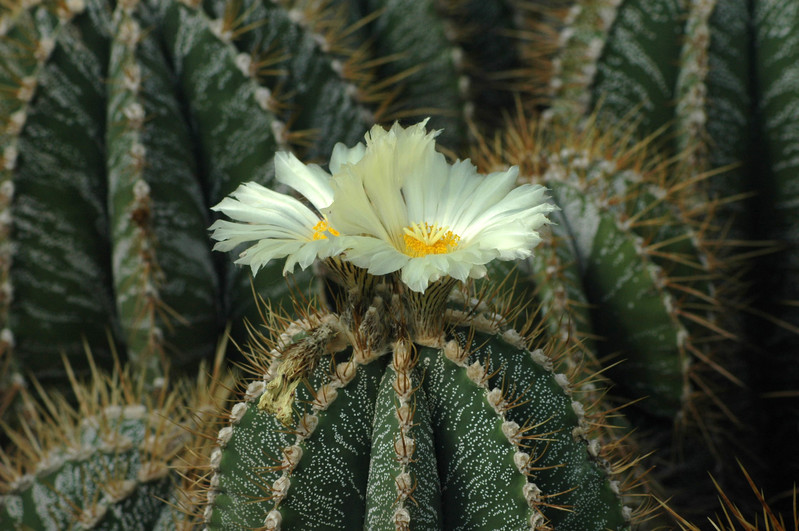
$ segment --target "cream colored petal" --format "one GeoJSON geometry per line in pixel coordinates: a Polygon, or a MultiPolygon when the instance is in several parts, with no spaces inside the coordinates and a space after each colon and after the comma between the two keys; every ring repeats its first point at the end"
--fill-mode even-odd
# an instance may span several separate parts
{"type": "Polygon", "coordinates": [[[374,275],[384,275],[399,270],[409,261],[410,257],[400,252],[388,242],[377,238],[362,236],[342,237],[342,245],[347,249],[344,254],[345,259],[357,266],[367,270],[374,275]]]}
{"type": "Polygon", "coordinates": [[[330,205],[333,200],[333,192],[330,182],[331,176],[316,164],[303,164],[293,153],[285,152],[278,152],[275,156],[275,171],[277,180],[293,188],[309,201],[319,210],[330,205]]]}
{"type": "Polygon", "coordinates": [[[342,234],[353,235],[370,235],[385,241],[391,241],[391,237],[384,227],[381,219],[375,210],[363,186],[363,182],[361,178],[349,172],[349,167],[346,170],[338,174],[333,182],[334,194],[335,199],[331,206],[323,212],[328,218],[331,225],[342,234]]]}
{"type": "Polygon", "coordinates": [[[363,157],[366,147],[362,142],[349,149],[345,144],[339,142],[334,147],[329,164],[330,172],[334,175],[340,172],[343,165],[357,163],[363,157]]]}

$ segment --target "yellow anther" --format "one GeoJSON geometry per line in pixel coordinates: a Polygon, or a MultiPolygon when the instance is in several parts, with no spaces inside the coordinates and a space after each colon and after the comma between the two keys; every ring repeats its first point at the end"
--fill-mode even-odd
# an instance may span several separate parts
{"type": "Polygon", "coordinates": [[[329,223],[326,219],[321,219],[312,229],[314,233],[311,240],[318,240],[327,239],[325,232],[327,232],[334,236],[339,236],[340,233],[331,227],[329,223]]]}
{"type": "Polygon", "coordinates": [[[432,254],[445,254],[451,252],[457,248],[460,238],[457,234],[453,234],[447,227],[440,227],[426,223],[414,223],[404,229],[405,254],[414,257],[420,257],[432,254]]]}

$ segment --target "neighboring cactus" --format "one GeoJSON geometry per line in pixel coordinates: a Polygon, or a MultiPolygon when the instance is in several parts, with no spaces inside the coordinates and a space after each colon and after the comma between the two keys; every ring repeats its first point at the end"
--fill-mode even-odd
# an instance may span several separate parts
{"type": "MultiPolygon", "coordinates": [[[[177,477],[173,469],[176,463],[187,455],[188,449],[209,437],[207,427],[213,411],[221,405],[227,393],[222,385],[221,360],[219,356],[212,382],[201,372],[195,384],[180,382],[170,391],[148,396],[141,385],[145,380],[141,378],[136,382],[127,371],[119,371],[114,378],[100,374],[89,358],[93,372],[91,383],[82,384],[72,380],[77,406],[72,406],[61,395],[53,395],[38,386],[39,404],[26,395],[28,417],[22,420],[21,428],[8,434],[16,448],[0,453],[0,527],[7,529],[57,530],[78,528],[105,529],[153,529],[157,520],[176,521],[180,519],[173,508],[162,501],[170,497],[177,477]]],[[[75,378],[68,366],[66,371],[75,378]]]]}
{"type": "MultiPolygon", "coordinates": [[[[539,62],[540,82],[536,94],[547,101],[546,117],[567,123],[599,114],[598,124],[628,120],[635,123],[642,138],[664,129],[667,133],[659,142],[663,154],[679,159],[673,173],[693,190],[681,200],[688,210],[713,207],[717,221],[707,225],[709,239],[750,247],[752,255],[779,248],[780,252],[755,265],[726,272],[727,279],[743,278],[754,287],[752,294],[726,302],[732,308],[746,312],[725,320],[723,325],[759,350],[727,365],[728,380],[738,380],[755,392],[734,394],[732,403],[720,397],[717,402],[739,424],[796,426],[794,354],[799,323],[795,310],[799,296],[794,289],[797,242],[792,215],[795,210],[794,160],[797,89],[792,80],[796,69],[791,54],[799,25],[798,10],[792,2],[772,1],[658,0],[651,2],[608,0],[577,0],[569,6],[556,2],[544,9],[551,23],[534,34],[549,43],[547,60],[539,62]],[[755,409],[778,412],[776,418],[753,413],[755,409]],[[757,309],[751,310],[740,301],[758,299],[757,309]],[[759,245],[744,241],[754,237],[766,241],[759,245]]],[[[765,469],[772,489],[790,489],[798,473],[791,449],[780,443],[798,435],[793,427],[788,433],[760,441],[751,431],[740,451],[774,458],[765,469]]],[[[759,467],[749,457],[748,469],[757,477],[759,467]]],[[[718,256],[728,262],[729,250],[718,256]]]]}

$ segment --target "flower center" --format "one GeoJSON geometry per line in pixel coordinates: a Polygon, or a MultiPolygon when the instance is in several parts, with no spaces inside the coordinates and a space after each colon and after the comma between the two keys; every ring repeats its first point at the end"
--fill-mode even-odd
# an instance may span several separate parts
{"type": "Polygon", "coordinates": [[[318,240],[327,239],[325,232],[329,232],[332,236],[339,236],[340,233],[331,227],[329,223],[326,219],[321,219],[312,229],[314,233],[311,240],[318,240]]]}
{"type": "Polygon", "coordinates": [[[443,254],[448,253],[456,249],[461,238],[446,227],[440,227],[426,223],[414,223],[404,229],[405,254],[414,257],[420,257],[432,254],[443,254]]]}

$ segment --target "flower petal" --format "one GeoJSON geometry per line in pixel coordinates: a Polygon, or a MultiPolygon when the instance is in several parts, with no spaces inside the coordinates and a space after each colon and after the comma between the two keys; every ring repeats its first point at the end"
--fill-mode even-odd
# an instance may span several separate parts
{"type": "Polygon", "coordinates": [[[333,192],[330,182],[331,176],[316,164],[303,164],[292,152],[278,152],[275,156],[275,169],[277,181],[290,186],[306,198],[319,210],[329,206],[333,200],[333,192]]]}

